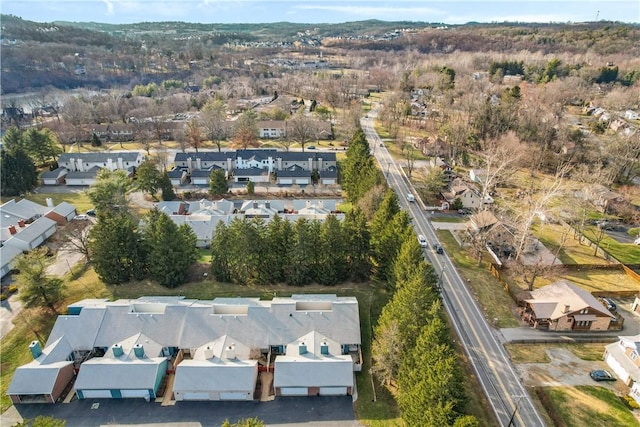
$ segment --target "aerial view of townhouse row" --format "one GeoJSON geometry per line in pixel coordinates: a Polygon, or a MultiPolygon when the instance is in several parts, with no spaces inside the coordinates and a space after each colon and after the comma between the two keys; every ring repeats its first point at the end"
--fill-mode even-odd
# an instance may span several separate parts
{"type": "MultiPolygon", "coordinates": [[[[2,15],[2,71],[0,246],[0,421],[11,426],[183,425],[255,427],[273,425],[387,426],[462,426],[639,425],[640,411],[640,29],[619,21],[571,19],[568,23],[439,24],[369,20],[336,24],[265,23],[261,24],[195,24],[183,22],[102,23],[59,16],[52,24],[18,17],[17,2],[5,2],[14,15],[2,15]]],[[[105,19],[116,19],[122,6],[114,1],[105,19]]]]}

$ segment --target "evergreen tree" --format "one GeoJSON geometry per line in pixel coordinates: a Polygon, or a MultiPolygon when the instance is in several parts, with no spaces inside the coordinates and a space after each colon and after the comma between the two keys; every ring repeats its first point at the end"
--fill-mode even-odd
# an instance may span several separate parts
{"type": "Polygon", "coordinates": [[[255,186],[253,182],[254,181],[248,181],[246,186],[246,190],[248,195],[253,195],[255,192],[255,186]]]}
{"type": "Polygon", "coordinates": [[[371,272],[370,249],[370,235],[365,214],[359,208],[355,208],[346,214],[344,222],[342,226],[347,242],[347,272],[349,277],[356,282],[360,282],[368,280],[371,272]]]}
{"type": "Polygon", "coordinates": [[[288,270],[289,260],[288,256],[289,252],[289,248],[293,240],[293,232],[291,223],[278,215],[275,215],[266,227],[264,239],[268,244],[262,258],[261,270],[263,270],[263,275],[267,283],[277,283],[284,282],[286,277],[286,271],[288,270]]]}
{"type": "Polygon", "coordinates": [[[186,281],[189,267],[197,260],[197,237],[189,225],[184,224],[179,227],[164,213],[155,209],[145,216],[145,227],[142,233],[144,241],[147,246],[149,269],[152,278],[164,286],[171,288],[178,286],[186,281]]]}
{"type": "Polygon", "coordinates": [[[94,147],[98,147],[102,145],[102,143],[97,134],[93,133],[92,134],[91,146],[94,147]]]}
{"type": "Polygon", "coordinates": [[[398,378],[399,387],[398,402],[402,412],[402,417],[407,425],[433,426],[437,427],[453,424],[458,416],[463,403],[462,380],[457,364],[456,354],[453,348],[447,343],[448,339],[445,323],[440,317],[436,316],[429,321],[422,329],[414,347],[403,361],[398,378]]]}
{"type": "Polygon", "coordinates": [[[217,281],[226,282],[231,282],[231,271],[229,249],[232,244],[232,239],[230,230],[224,222],[220,221],[216,227],[213,234],[211,246],[212,252],[211,269],[212,275],[217,281]]]}
{"type": "Polygon", "coordinates": [[[161,187],[161,184],[164,174],[157,169],[156,164],[153,160],[146,160],[140,164],[136,171],[136,183],[135,185],[137,189],[152,196],[153,199],[157,201],[156,194],[161,187]]]}
{"type": "Polygon", "coordinates": [[[287,281],[289,285],[302,286],[308,284],[313,280],[313,265],[312,254],[314,251],[314,236],[312,236],[312,231],[311,223],[307,220],[302,218],[297,221],[293,227],[293,245],[290,247],[288,256],[290,261],[289,266],[289,270],[287,274],[287,281]]]}
{"type": "Polygon", "coordinates": [[[160,186],[162,201],[173,201],[176,197],[173,186],[169,177],[166,172],[161,175],[159,186],[160,186]]]}
{"type": "Polygon", "coordinates": [[[415,273],[415,267],[424,261],[424,255],[421,247],[414,233],[407,233],[404,241],[403,241],[397,256],[393,261],[392,276],[390,280],[393,286],[404,283],[410,279],[415,273]]]}
{"type": "Polygon", "coordinates": [[[377,328],[372,347],[372,357],[375,362],[371,369],[374,375],[380,379],[381,385],[391,385],[397,377],[403,357],[403,346],[397,321],[392,320],[377,328]]]}
{"type": "Polygon", "coordinates": [[[64,298],[65,284],[60,278],[48,276],[46,273],[47,267],[52,264],[53,258],[47,257],[47,250],[44,248],[37,248],[25,254],[20,255],[15,259],[14,264],[15,269],[19,271],[16,281],[19,292],[20,299],[26,308],[39,307],[46,307],[51,310],[54,314],[57,314],[56,306],[62,302],[64,298]]]}
{"type": "Polygon", "coordinates": [[[118,284],[126,282],[132,278],[139,279],[144,277],[146,265],[146,254],[140,237],[137,232],[136,225],[131,217],[124,211],[104,211],[99,217],[97,224],[93,226],[90,232],[89,248],[94,269],[101,280],[108,284],[118,284]]]}
{"type": "Polygon", "coordinates": [[[370,153],[368,143],[362,129],[358,129],[351,140],[348,147],[346,159],[341,163],[340,168],[341,183],[343,188],[347,193],[347,198],[350,202],[355,203],[372,187],[381,182],[381,177],[375,166],[374,160],[370,153]]]}
{"type": "Polygon", "coordinates": [[[346,279],[347,267],[347,248],[341,223],[335,216],[331,215],[322,223],[320,233],[321,246],[320,256],[321,258],[318,271],[317,278],[318,283],[326,285],[334,285],[346,279]]]}
{"type": "Polygon", "coordinates": [[[19,149],[24,149],[22,138],[22,131],[15,126],[10,126],[5,132],[2,138],[2,149],[12,153],[19,149]]]}
{"type": "Polygon", "coordinates": [[[213,169],[210,175],[210,180],[209,193],[215,196],[224,195],[228,193],[229,189],[227,179],[224,170],[220,169],[213,169]]]}
{"type": "Polygon", "coordinates": [[[378,280],[383,281],[393,281],[392,271],[393,263],[399,251],[403,241],[413,234],[408,213],[404,210],[397,213],[382,231],[382,233],[377,235],[372,233],[372,240],[373,254],[375,262],[375,275],[378,280]]]}
{"type": "Polygon", "coordinates": [[[44,165],[48,163],[55,163],[58,156],[62,153],[62,149],[55,135],[47,128],[39,130],[35,128],[31,128],[22,134],[22,145],[27,153],[37,164],[44,165]]]}
{"type": "Polygon", "coordinates": [[[3,196],[16,196],[28,192],[37,187],[38,183],[38,177],[36,169],[33,162],[21,147],[17,146],[10,151],[3,148],[0,152],[0,191],[3,196]]]}
{"type": "Polygon", "coordinates": [[[255,284],[259,279],[258,268],[262,254],[261,229],[265,225],[260,219],[241,219],[235,218],[228,227],[231,234],[231,239],[230,244],[227,248],[229,254],[230,278],[232,283],[241,284],[255,284]]]}

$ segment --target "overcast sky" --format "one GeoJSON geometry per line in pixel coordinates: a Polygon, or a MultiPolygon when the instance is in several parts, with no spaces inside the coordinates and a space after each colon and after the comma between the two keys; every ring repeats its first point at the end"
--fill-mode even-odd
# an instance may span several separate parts
{"type": "Polygon", "coordinates": [[[449,0],[400,0],[396,1],[374,0],[256,0],[252,1],[236,0],[1,0],[1,13],[15,15],[28,20],[47,22],[59,20],[82,22],[129,23],[148,21],[178,21],[208,23],[259,23],[284,21],[300,23],[335,23],[371,19],[390,21],[417,21],[461,24],[472,21],[481,22],[577,22],[603,20],[640,23],[640,0],[506,0],[492,1],[470,0],[463,1],[449,0]]]}

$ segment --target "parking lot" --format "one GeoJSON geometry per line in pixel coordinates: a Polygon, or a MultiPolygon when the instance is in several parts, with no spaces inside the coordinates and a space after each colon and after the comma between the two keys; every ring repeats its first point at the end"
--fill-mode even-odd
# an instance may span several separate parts
{"type": "Polygon", "coordinates": [[[178,427],[219,427],[227,419],[233,423],[241,419],[256,417],[264,422],[268,426],[291,426],[302,425],[309,427],[355,427],[360,425],[355,419],[352,397],[337,397],[279,398],[270,402],[179,402],[173,406],[162,406],[158,403],[147,402],[142,399],[91,399],[80,401],[76,400],[67,404],[26,404],[14,406],[2,415],[2,426],[10,426],[24,419],[30,419],[40,415],[53,417],[66,420],[66,427],[88,427],[109,425],[145,427],[171,426],[178,427]]]}

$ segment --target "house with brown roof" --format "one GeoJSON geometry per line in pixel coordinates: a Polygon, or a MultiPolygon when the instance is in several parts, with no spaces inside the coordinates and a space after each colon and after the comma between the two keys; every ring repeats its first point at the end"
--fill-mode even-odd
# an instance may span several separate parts
{"type": "Polygon", "coordinates": [[[617,318],[590,293],[571,282],[563,279],[530,292],[530,298],[525,300],[525,308],[521,316],[530,326],[539,329],[547,329],[551,331],[606,331],[617,318]]]}

